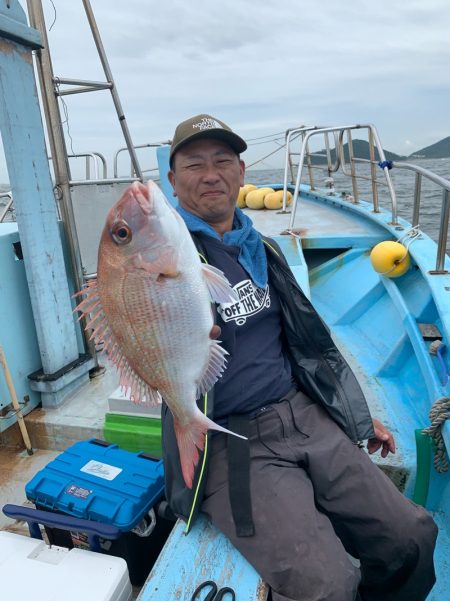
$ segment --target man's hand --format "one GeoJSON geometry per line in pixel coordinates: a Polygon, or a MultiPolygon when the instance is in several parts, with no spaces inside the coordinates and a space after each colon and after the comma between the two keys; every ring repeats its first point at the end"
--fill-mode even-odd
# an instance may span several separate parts
{"type": "Polygon", "coordinates": [[[373,454],[381,448],[382,446],[381,455],[384,459],[390,452],[394,454],[396,450],[394,437],[390,431],[377,419],[373,419],[373,425],[375,433],[375,437],[368,440],[367,447],[369,454],[373,454]]]}
{"type": "Polygon", "coordinates": [[[220,336],[221,332],[221,328],[219,326],[215,325],[213,325],[209,335],[211,339],[216,339],[220,336]]]}

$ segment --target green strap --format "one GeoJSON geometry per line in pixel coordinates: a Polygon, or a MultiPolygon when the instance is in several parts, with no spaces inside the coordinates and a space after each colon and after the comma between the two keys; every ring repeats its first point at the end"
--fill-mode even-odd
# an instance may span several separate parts
{"type": "MultiPolygon", "coordinates": [[[[187,535],[190,529],[196,504],[200,489],[201,481],[202,483],[206,463],[206,459],[208,448],[208,437],[206,432],[205,437],[205,442],[202,463],[200,473],[197,484],[191,508],[191,510],[186,526],[185,531],[187,535]]],[[[208,394],[206,393],[204,396],[204,403],[203,412],[206,416],[207,412],[207,398],[208,394]]]]}
{"type": "Polygon", "coordinates": [[[263,243],[267,246],[279,257],[280,255],[276,248],[273,246],[268,242],[264,239],[263,238],[263,243]]]}

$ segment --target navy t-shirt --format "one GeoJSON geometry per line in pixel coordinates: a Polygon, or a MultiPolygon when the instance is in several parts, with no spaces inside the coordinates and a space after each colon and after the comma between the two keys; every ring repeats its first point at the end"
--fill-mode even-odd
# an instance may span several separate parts
{"type": "Polygon", "coordinates": [[[221,328],[221,344],[229,353],[226,369],[215,385],[214,408],[214,419],[220,423],[225,422],[228,414],[251,412],[272,401],[282,398],[292,387],[291,369],[288,359],[283,355],[281,335],[281,311],[279,299],[273,287],[268,284],[265,289],[257,288],[247,273],[238,262],[240,247],[225,245],[220,241],[205,234],[198,234],[205,248],[210,264],[222,270],[239,297],[239,302],[217,305],[217,323],[221,328]]]}

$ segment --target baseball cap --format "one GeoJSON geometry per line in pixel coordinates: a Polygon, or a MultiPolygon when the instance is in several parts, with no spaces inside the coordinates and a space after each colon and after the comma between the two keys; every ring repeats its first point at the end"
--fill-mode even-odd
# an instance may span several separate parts
{"type": "Polygon", "coordinates": [[[201,114],[190,118],[180,123],[176,128],[170,150],[170,163],[172,164],[174,154],[184,145],[197,139],[204,138],[210,138],[224,140],[238,155],[247,149],[247,143],[239,136],[232,131],[230,127],[223,122],[207,114],[201,114]]]}

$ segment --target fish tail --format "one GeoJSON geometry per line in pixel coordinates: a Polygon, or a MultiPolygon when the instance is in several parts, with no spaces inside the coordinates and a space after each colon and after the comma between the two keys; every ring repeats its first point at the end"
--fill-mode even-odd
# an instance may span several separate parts
{"type": "Polygon", "coordinates": [[[199,412],[193,421],[188,423],[186,426],[181,426],[178,421],[174,418],[174,428],[178,446],[183,477],[188,488],[192,488],[194,475],[194,471],[199,459],[199,451],[204,450],[205,441],[205,437],[208,430],[214,430],[239,437],[246,440],[246,437],[237,434],[215,423],[203,414],[199,412]]]}

